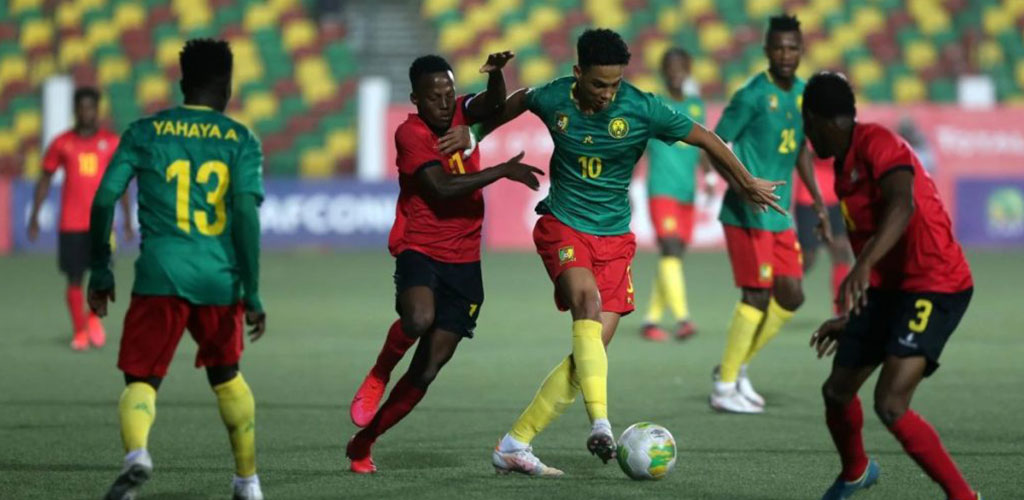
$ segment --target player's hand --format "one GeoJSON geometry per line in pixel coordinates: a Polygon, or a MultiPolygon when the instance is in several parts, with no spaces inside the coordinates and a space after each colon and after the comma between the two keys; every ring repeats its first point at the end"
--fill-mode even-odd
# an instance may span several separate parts
{"type": "Polygon", "coordinates": [[[824,205],[815,204],[814,209],[818,219],[818,224],[816,230],[819,239],[829,244],[833,244],[833,238],[832,229],[830,224],[830,220],[827,209],[824,205]]]}
{"type": "Polygon", "coordinates": [[[246,310],[245,315],[245,321],[251,328],[248,332],[251,342],[254,342],[260,339],[264,334],[266,330],[266,313],[261,311],[246,310]]]}
{"type": "Polygon", "coordinates": [[[33,243],[37,241],[39,235],[40,229],[38,219],[32,218],[29,222],[27,230],[27,234],[29,241],[33,243]]]}
{"type": "Polygon", "coordinates": [[[837,303],[842,311],[847,315],[851,312],[858,314],[862,308],[866,307],[868,302],[867,292],[870,285],[870,267],[857,262],[852,269],[840,285],[837,299],[837,303]]]}
{"type": "Polygon", "coordinates": [[[471,136],[470,127],[465,125],[457,125],[449,129],[438,141],[438,148],[442,155],[447,156],[470,149],[473,145],[471,136]]]}
{"type": "Polygon", "coordinates": [[[737,192],[748,202],[756,206],[762,211],[766,211],[770,208],[784,215],[788,214],[777,202],[781,199],[779,195],[775,194],[776,190],[779,186],[786,185],[785,181],[770,181],[755,177],[747,184],[737,192]]]}
{"type": "Polygon", "coordinates": [[[502,52],[493,53],[489,55],[486,62],[479,70],[480,73],[488,73],[501,70],[507,63],[507,62],[515,57],[514,51],[504,51],[502,52]]]}
{"type": "Polygon", "coordinates": [[[520,153],[506,162],[497,167],[503,169],[503,176],[511,180],[525,185],[535,191],[539,189],[540,183],[538,176],[545,175],[544,171],[536,167],[526,164],[520,163],[525,153],[521,151],[520,153]]]}
{"type": "Polygon", "coordinates": [[[840,317],[827,320],[812,334],[810,341],[810,346],[817,351],[817,359],[834,354],[838,346],[838,340],[848,321],[846,317],[840,317]]]}
{"type": "Polygon", "coordinates": [[[108,302],[116,302],[115,290],[113,287],[108,290],[89,290],[87,298],[87,302],[91,311],[101,318],[105,317],[107,314],[107,308],[108,302]]]}

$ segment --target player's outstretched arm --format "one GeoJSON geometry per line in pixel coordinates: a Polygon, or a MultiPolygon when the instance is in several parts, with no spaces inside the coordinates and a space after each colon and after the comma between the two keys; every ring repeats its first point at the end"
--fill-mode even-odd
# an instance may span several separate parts
{"type": "Polygon", "coordinates": [[[239,269],[243,292],[242,300],[246,310],[246,323],[252,327],[249,333],[252,341],[258,340],[265,332],[266,317],[259,292],[260,221],[258,208],[259,202],[257,196],[251,193],[238,193],[233,196],[232,221],[232,240],[239,269]]]}
{"type": "Polygon", "coordinates": [[[430,164],[419,169],[416,176],[418,182],[432,199],[442,199],[465,196],[498,180],[504,178],[523,184],[536,191],[539,187],[539,176],[545,175],[543,171],[533,166],[521,162],[525,153],[521,152],[507,161],[472,174],[451,175],[445,172],[439,163],[430,164]]]}
{"type": "MultiPolygon", "coordinates": [[[[528,109],[527,102],[527,94],[531,89],[523,88],[514,92],[507,97],[500,113],[489,119],[473,125],[472,129],[476,141],[481,141],[487,135],[502,125],[516,118],[528,109]]],[[[471,143],[466,130],[458,127],[452,127],[438,142],[441,153],[445,155],[451,155],[458,151],[468,149],[471,143]]]]}
{"type": "Polygon", "coordinates": [[[870,285],[870,272],[877,262],[889,252],[902,236],[915,210],[913,195],[914,172],[908,165],[906,168],[897,167],[884,174],[879,181],[884,204],[881,217],[877,231],[867,242],[858,256],[853,268],[840,286],[837,301],[845,312],[857,312],[867,304],[867,290],[870,285]]]}
{"type": "Polygon", "coordinates": [[[500,114],[505,105],[506,86],[502,70],[509,60],[516,56],[512,51],[504,51],[489,55],[484,65],[480,68],[480,72],[488,74],[488,81],[487,88],[484,92],[473,97],[468,104],[466,110],[466,116],[470,124],[490,119],[500,114]]]}
{"type": "Polygon", "coordinates": [[[771,208],[783,214],[788,213],[780,207],[777,202],[781,198],[774,193],[777,186],[785,184],[785,181],[768,181],[752,176],[731,150],[717,135],[698,124],[694,124],[690,132],[682,141],[705,150],[712,162],[738,193],[748,201],[764,210],[771,208]]]}
{"type": "Polygon", "coordinates": [[[817,181],[813,164],[813,156],[805,141],[801,146],[797,159],[796,168],[798,174],[801,180],[812,196],[814,209],[819,221],[817,229],[818,237],[822,240],[831,244],[833,239],[828,214],[817,181]]]}
{"type": "Polygon", "coordinates": [[[39,229],[38,215],[42,205],[48,195],[52,181],[53,172],[44,170],[37,182],[34,192],[32,208],[30,214],[28,226],[28,237],[30,242],[34,242],[38,239],[39,229]]]}
{"type": "Polygon", "coordinates": [[[115,206],[124,193],[134,174],[135,151],[131,140],[124,140],[119,145],[102,179],[93,201],[90,214],[90,240],[91,250],[90,277],[87,300],[91,310],[101,317],[107,314],[107,301],[115,301],[114,278],[111,268],[111,252],[110,237],[114,216],[115,206]]]}

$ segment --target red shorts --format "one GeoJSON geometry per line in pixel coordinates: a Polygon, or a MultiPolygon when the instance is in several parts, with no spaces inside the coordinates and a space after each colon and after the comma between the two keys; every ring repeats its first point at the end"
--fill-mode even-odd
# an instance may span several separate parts
{"type": "Polygon", "coordinates": [[[168,296],[136,296],[132,298],[126,317],[120,345],[118,368],[128,374],[138,377],[165,376],[177,346],[186,327],[199,347],[195,362],[196,367],[207,366],[230,366],[239,362],[243,348],[243,307],[241,303],[226,306],[196,305],[178,297],[168,296]]]}
{"type": "MultiPolygon", "coordinates": [[[[556,282],[557,278],[564,270],[575,267],[583,267],[592,271],[601,295],[602,310],[625,315],[634,310],[634,289],[631,276],[631,262],[636,250],[635,236],[631,233],[609,236],[597,236],[577,231],[550,215],[544,215],[537,221],[533,233],[534,242],[552,282],[556,282]]],[[[564,311],[569,309],[568,305],[563,303],[556,294],[555,301],[559,310],[564,311]]]]}
{"type": "Polygon", "coordinates": [[[694,204],[682,202],[670,197],[656,196],[649,199],[649,208],[652,224],[658,238],[679,237],[685,244],[690,242],[694,225],[694,204]]]}
{"type": "Polygon", "coordinates": [[[774,276],[783,276],[801,278],[803,274],[801,250],[794,230],[790,229],[779,232],[775,232],[758,229],[724,225],[725,238],[729,256],[732,265],[736,286],[743,288],[772,288],[774,276]]]}

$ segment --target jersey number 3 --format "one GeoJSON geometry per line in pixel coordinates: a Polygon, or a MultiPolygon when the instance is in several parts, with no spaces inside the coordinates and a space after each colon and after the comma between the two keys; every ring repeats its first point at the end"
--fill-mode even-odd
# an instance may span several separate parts
{"type": "Polygon", "coordinates": [[[215,175],[217,179],[217,186],[206,195],[206,202],[214,207],[216,220],[211,224],[207,212],[200,209],[190,213],[191,163],[186,160],[176,160],[166,169],[166,179],[168,183],[176,179],[176,219],[178,228],[187,233],[191,232],[191,219],[193,219],[196,227],[200,234],[208,236],[218,236],[224,232],[227,220],[226,212],[225,197],[230,180],[228,167],[225,163],[215,160],[204,162],[197,171],[195,182],[202,184],[208,184],[211,180],[211,176],[215,175]]]}

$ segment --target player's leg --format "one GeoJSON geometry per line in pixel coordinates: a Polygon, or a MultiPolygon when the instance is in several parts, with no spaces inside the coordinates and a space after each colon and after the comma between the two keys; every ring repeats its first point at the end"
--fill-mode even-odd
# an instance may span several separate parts
{"type": "Polygon", "coordinates": [[[435,307],[434,291],[437,263],[425,255],[414,251],[406,251],[396,257],[395,281],[396,285],[396,307],[399,317],[390,327],[383,345],[374,365],[357,390],[350,405],[350,417],[356,426],[365,427],[373,418],[379,406],[393,369],[419,337],[431,329],[434,323],[435,307]]]}
{"type": "Polygon", "coordinates": [[[66,276],[65,302],[71,319],[73,336],[71,344],[72,349],[78,351],[86,350],[89,346],[88,317],[86,312],[84,294],[82,285],[88,264],[89,249],[83,234],[87,239],[87,233],[75,232],[59,232],[58,237],[58,262],[60,271],[66,276]]]}
{"type": "MultiPolygon", "coordinates": [[[[659,326],[664,314],[665,306],[663,287],[661,276],[661,268],[659,259],[659,266],[652,284],[651,293],[648,305],[648,309],[641,330],[641,336],[647,340],[656,341],[664,341],[668,339],[668,334],[659,326]]],[[[662,240],[673,232],[676,223],[673,212],[674,208],[670,200],[663,197],[651,197],[648,202],[648,206],[652,225],[657,239],[660,258],[665,257],[665,250],[662,240]]]]}
{"type": "Polygon", "coordinates": [[[728,253],[733,269],[735,283],[741,290],[741,300],[736,306],[727,330],[726,344],[720,364],[713,372],[713,388],[709,401],[712,408],[718,411],[738,413],[759,413],[764,410],[744,398],[738,391],[738,381],[742,367],[754,341],[755,336],[763,321],[770,302],[773,271],[771,233],[753,229],[724,225],[728,253]]]}
{"type": "Polygon", "coordinates": [[[679,203],[680,222],[678,229],[678,244],[666,249],[678,258],[678,266],[672,263],[670,267],[678,267],[678,273],[671,269],[662,272],[670,276],[668,297],[670,297],[669,303],[677,320],[676,336],[677,340],[686,340],[697,333],[696,326],[691,319],[686,290],[684,264],[684,255],[692,238],[695,214],[694,205],[686,203],[679,203]]]}
{"type": "Polygon", "coordinates": [[[105,498],[115,500],[132,498],[152,473],[152,461],[147,449],[149,432],[156,418],[156,393],[171,361],[177,345],[185,328],[188,315],[187,305],[183,300],[170,297],[148,297],[134,296],[125,318],[117,367],[124,373],[126,386],[121,395],[118,406],[122,442],[126,453],[121,473],[110,488],[105,498]]]}
{"type": "Polygon", "coordinates": [[[858,490],[869,488],[877,482],[880,471],[878,464],[867,456],[864,448],[862,432],[863,424],[863,413],[861,403],[857,394],[860,388],[877,367],[877,364],[851,367],[840,366],[838,362],[833,364],[832,372],[822,387],[822,394],[825,406],[826,423],[841,461],[841,472],[823,496],[821,500],[841,500],[849,497],[858,490]]]}
{"type": "Polygon", "coordinates": [[[796,204],[794,211],[794,216],[797,238],[801,247],[801,255],[803,266],[803,270],[805,274],[812,270],[816,262],[817,256],[821,241],[818,237],[816,231],[818,220],[815,210],[812,205],[796,204]]]}

